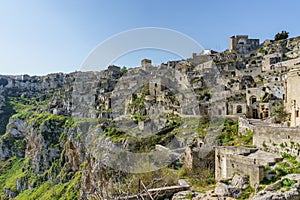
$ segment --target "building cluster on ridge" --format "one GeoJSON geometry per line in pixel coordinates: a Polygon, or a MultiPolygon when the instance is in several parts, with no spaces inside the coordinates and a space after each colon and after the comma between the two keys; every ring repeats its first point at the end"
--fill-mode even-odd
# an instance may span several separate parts
{"type": "MultiPolygon", "coordinates": [[[[286,100],[292,98],[290,94],[296,94],[296,92],[290,92],[291,88],[296,88],[298,79],[292,78],[294,73],[300,66],[300,37],[277,41],[267,40],[260,44],[259,39],[251,39],[246,35],[238,35],[230,37],[229,50],[218,52],[211,50],[205,50],[199,54],[194,53],[191,58],[181,61],[170,61],[164,65],[182,70],[191,81],[192,87],[197,90],[198,82],[203,76],[203,72],[209,72],[216,65],[219,75],[219,84],[222,84],[225,88],[223,92],[226,97],[226,102],[219,109],[218,113],[225,115],[245,115],[249,118],[260,119],[266,119],[271,117],[271,112],[277,102],[285,100],[285,109],[289,114],[291,120],[287,123],[291,126],[298,126],[300,123],[296,123],[300,105],[298,99],[295,99],[293,110],[286,100]],[[197,74],[196,71],[202,72],[197,74]]],[[[151,60],[145,58],[141,64],[142,68],[151,65],[151,60]]]]}
{"type": "MultiPolygon", "coordinates": [[[[249,147],[216,147],[215,154],[215,176],[216,180],[220,180],[232,177],[236,173],[249,176],[251,186],[255,187],[266,177],[272,177],[272,170],[266,170],[264,166],[270,166],[272,169],[276,167],[276,163],[282,161],[281,154],[285,153],[290,155],[300,157],[300,152],[299,148],[300,144],[300,88],[297,86],[300,85],[300,37],[276,41],[267,40],[260,44],[258,39],[249,39],[246,35],[238,36],[230,37],[230,47],[228,51],[218,52],[211,50],[206,50],[198,54],[194,53],[191,58],[182,61],[170,62],[161,65],[172,67],[181,71],[186,79],[190,80],[191,86],[194,90],[203,108],[208,115],[212,114],[212,106],[215,110],[214,114],[226,117],[238,117],[239,125],[239,134],[243,135],[248,131],[253,131],[253,144],[257,148],[249,147]],[[214,88],[215,84],[221,86],[222,90],[218,90],[218,97],[222,97],[221,101],[214,99],[212,95],[206,95],[211,91],[203,92],[203,88],[214,88]],[[208,79],[213,72],[215,68],[218,75],[216,81],[208,79]],[[275,113],[278,108],[285,119],[278,119],[275,113]]],[[[189,160],[190,165],[201,166],[204,158],[198,158],[205,146],[203,142],[199,147],[188,150],[189,160]]],[[[142,66],[151,64],[151,60],[142,60],[142,66]]]]}
{"type": "MultiPolygon", "coordinates": [[[[124,71],[118,66],[109,66],[106,70],[94,72],[74,72],[69,74],[57,73],[44,76],[0,76],[0,111],[7,105],[6,101],[12,96],[19,96],[27,98],[37,94],[47,94],[50,99],[45,109],[47,113],[78,118],[93,118],[101,122],[103,126],[127,116],[134,116],[136,121],[129,125],[136,125],[141,131],[148,130],[158,130],[162,127],[175,123],[174,116],[204,116],[231,118],[239,120],[239,134],[243,135],[249,131],[253,131],[253,144],[257,148],[241,147],[212,147],[199,140],[196,145],[188,150],[188,156],[187,166],[202,165],[204,159],[211,159],[211,155],[215,155],[214,163],[216,180],[230,177],[235,173],[249,175],[251,187],[257,185],[263,178],[271,176],[270,172],[264,169],[265,164],[275,167],[275,163],[281,161],[280,153],[288,153],[294,156],[300,156],[300,95],[300,41],[300,37],[292,38],[277,41],[267,40],[262,43],[257,39],[251,39],[244,35],[230,37],[229,49],[221,52],[209,50],[192,54],[191,58],[175,61],[169,61],[158,66],[153,66],[151,59],[142,59],[140,67],[128,69],[124,71]],[[169,119],[158,119],[152,122],[147,117],[151,115],[158,115],[165,112],[169,119]],[[281,114],[281,118],[276,116],[276,112],[281,114]],[[206,158],[203,152],[209,152],[206,158]],[[121,111],[124,116],[119,117],[121,111]]],[[[176,138],[179,145],[187,141],[183,138],[176,138]]],[[[0,159],[8,156],[0,154],[0,159]]],[[[190,133],[184,132],[184,137],[190,133]]]]}

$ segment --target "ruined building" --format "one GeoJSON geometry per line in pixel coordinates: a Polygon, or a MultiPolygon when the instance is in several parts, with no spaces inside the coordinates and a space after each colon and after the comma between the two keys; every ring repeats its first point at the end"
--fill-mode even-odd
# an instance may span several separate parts
{"type": "Polygon", "coordinates": [[[250,52],[258,49],[260,45],[259,43],[259,39],[250,39],[249,40],[248,35],[236,35],[238,36],[234,36],[230,37],[230,51],[236,51],[240,54],[246,54],[250,52]]]}
{"type": "Polygon", "coordinates": [[[145,68],[145,67],[150,66],[152,65],[152,61],[149,59],[143,59],[141,62],[141,66],[145,68]]]}

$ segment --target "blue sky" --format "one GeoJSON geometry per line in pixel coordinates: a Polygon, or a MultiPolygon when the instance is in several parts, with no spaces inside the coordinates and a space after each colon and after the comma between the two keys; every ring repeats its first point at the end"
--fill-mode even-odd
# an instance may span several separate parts
{"type": "MultiPolygon", "coordinates": [[[[292,37],[300,35],[300,28],[299,24],[300,14],[299,10],[300,1],[296,0],[279,1],[269,0],[225,0],[213,1],[191,0],[182,1],[176,0],[118,0],[105,1],[97,0],[29,0],[24,1],[10,0],[0,0],[0,74],[35,74],[40,75],[55,72],[68,72],[80,70],[80,66],[88,55],[97,45],[113,35],[135,28],[148,27],[158,27],[172,29],[183,33],[193,38],[206,49],[214,49],[219,51],[228,48],[228,38],[233,35],[240,34],[248,34],[251,38],[272,39],[276,33],[282,30],[287,30],[292,37]]],[[[151,59],[157,64],[177,57],[173,54],[147,51],[135,52],[116,61],[116,65],[137,66],[141,58],[146,57],[151,59]]]]}

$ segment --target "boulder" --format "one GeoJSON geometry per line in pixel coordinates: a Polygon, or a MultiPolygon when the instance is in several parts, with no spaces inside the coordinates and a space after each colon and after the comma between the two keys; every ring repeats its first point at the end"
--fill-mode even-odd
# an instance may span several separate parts
{"type": "Polygon", "coordinates": [[[268,186],[263,190],[257,193],[253,198],[253,200],[299,200],[300,198],[300,174],[290,174],[283,177],[278,181],[268,186]],[[284,179],[288,179],[297,181],[294,184],[289,187],[287,187],[283,186],[283,181],[284,179]]]}

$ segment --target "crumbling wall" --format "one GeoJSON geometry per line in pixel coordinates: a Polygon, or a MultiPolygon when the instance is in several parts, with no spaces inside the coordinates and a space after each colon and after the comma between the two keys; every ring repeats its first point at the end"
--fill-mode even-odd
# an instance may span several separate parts
{"type": "Polygon", "coordinates": [[[226,159],[226,164],[227,166],[226,171],[227,177],[233,177],[235,173],[236,173],[249,176],[250,185],[253,187],[261,181],[265,176],[264,170],[264,166],[259,165],[256,163],[256,159],[246,157],[241,155],[229,154],[226,159]]]}
{"type": "Polygon", "coordinates": [[[244,147],[215,147],[215,177],[217,181],[224,178],[230,178],[236,173],[249,176],[250,184],[252,186],[259,183],[264,177],[264,167],[258,164],[255,158],[250,158],[246,156],[258,150],[254,148],[244,147]]]}
{"type": "Polygon", "coordinates": [[[254,145],[258,148],[260,148],[267,151],[277,153],[287,153],[294,156],[300,156],[300,130],[299,128],[277,127],[255,127],[253,131],[253,145],[254,145]]]}
{"type": "Polygon", "coordinates": [[[253,131],[254,127],[254,126],[250,124],[249,120],[244,116],[240,116],[238,119],[238,125],[239,123],[238,132],[239,134],[243,134],[243,133],[247,131],[245,130],[249,130],[253,131]]]}

